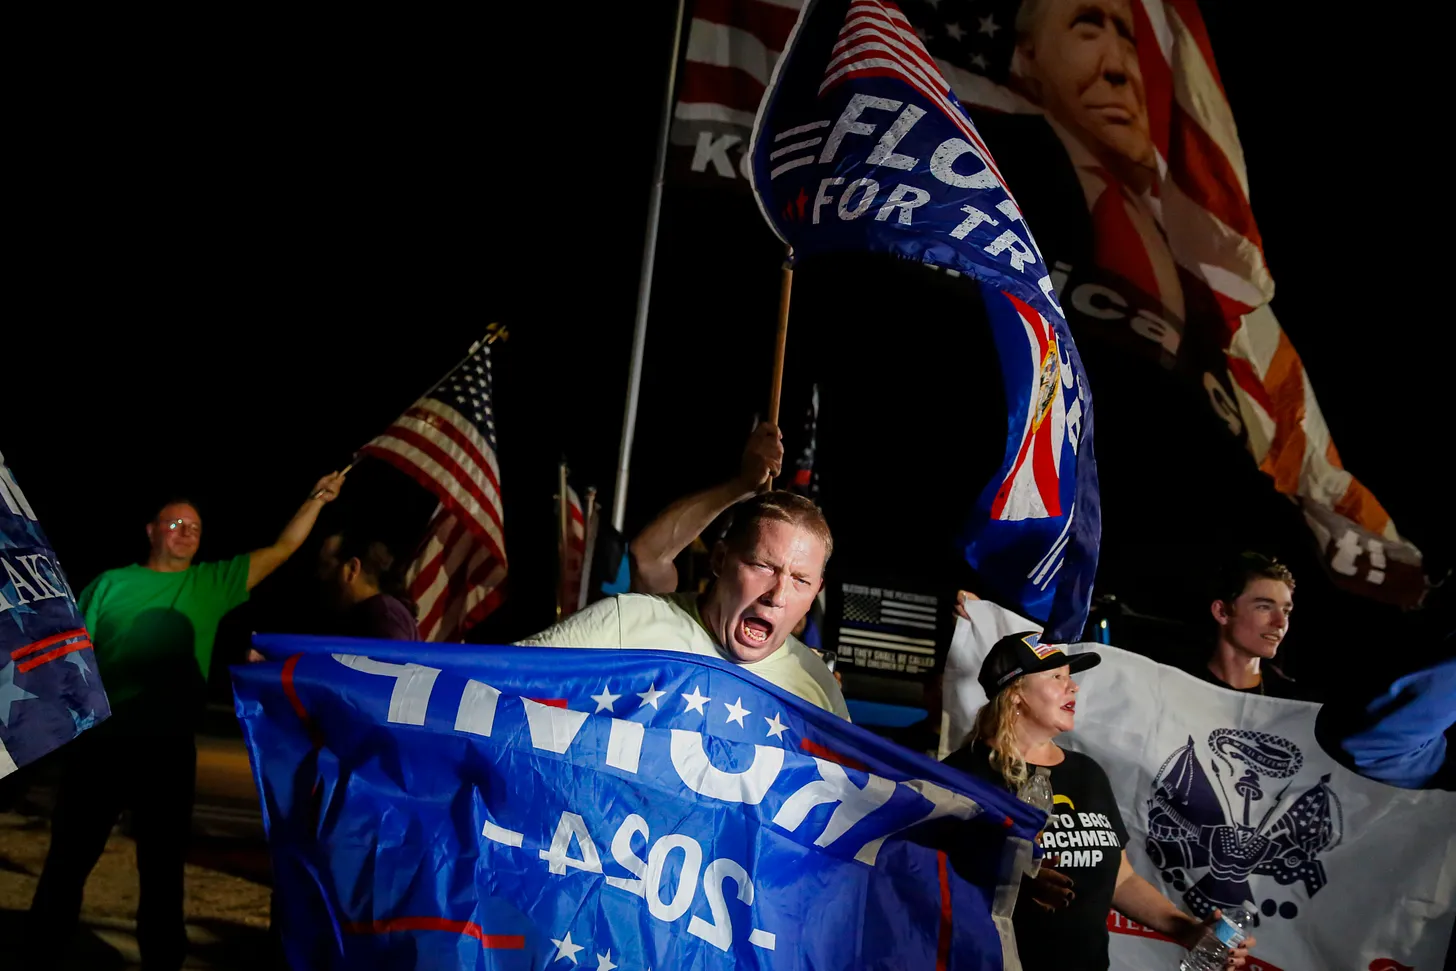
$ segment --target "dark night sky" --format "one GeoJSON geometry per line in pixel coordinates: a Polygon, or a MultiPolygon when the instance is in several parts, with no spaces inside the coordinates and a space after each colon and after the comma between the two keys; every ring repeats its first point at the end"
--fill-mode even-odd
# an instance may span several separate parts
{"type": "MultiPolygon", "coordinates": [[[[0,338],[4,380],[0,443],[76,583],[142,555],[141,525],[165,493],[193,492],[206,504],[205,556],[226,556],[270,541],[317,476],[339,466],[459,357],[490,320],[509,322],[513,337],[497,356],[497,405],[514,598],[488,634],[515,637],[547,622],[551,593],[551,501],[556,457],[569,456],[578,482],[610,488],[615,464],[650,166],[672,6],[658,1],[565,16],[497,3],[486,16],[394,11],[390,20],[242,20],[206,12],[198,21],[65,25],[36,36],[37,70],[19,96],[28,109],[11,127],[13,293],[0,338]]],[[[1273,306],[1305,359],[1346,466],[1365,481],[1432,561],[1450,565],[1454,530],[1433,454],[1450,438],[1438,367],[1449,344],[1433,316],[1442,269],[1426,256],[1439,162],[1417,137],[1427,102],[1389,99],[1366,69],[1353,69],[1350,24],[1292,4],[1205,3],[1205,14],[1246,152],[1255,208],[1279,291],[1273,306]]],[[[676,494],[726,475],[766,390],[777,270],[771,238],[754,213],[670,191],[632,488],[629,531],[676,494]]],[[[1291,646],[1311,658],[1340,626],[1345,604],[1311,575],[1301,591],[1322,613],[1291,646]]],[[[894,438],[866,441],[891,484],[913,480],[934,493],[936,456],[900,454],[894,438]]],[[[380,469],[351,483],[349,513],[412,521],[380,469]]],[[[1407,64],[1434,64],[1404,23],[1375,21],[1360,28],[1365,63],[1399,42],[1407,64]]],[[[292,575],[265,584],[232,635],[277,616],[292,575]]],[[[1116,427],[1099,424],[1098,451],[1120,449],[1116,427]]],[[[1142,610],[1184,609],[1150,589],[1142,610]]]]}

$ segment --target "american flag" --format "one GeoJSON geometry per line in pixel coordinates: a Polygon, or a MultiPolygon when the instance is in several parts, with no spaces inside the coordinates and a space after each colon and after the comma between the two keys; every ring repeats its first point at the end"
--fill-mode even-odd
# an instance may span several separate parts
{"type": "Polygon", "coordinates": [[[836,645],[838,655],[847,662],[861,668],[913,674],[932,669],[935,663],[938,597],[846,583],[842,587],[842,599],[836,645]]]}
{"type": "Polygon", "coordinates": [[[741,165],[758,106],[775,64],[798,17],[801,0],[697,0],[693,5],[670,136],[672,144],[691,152],[691,171],[728,179],[740,179],[748,186],[741,165]]]}
{"type": "Polygon", "coordinates": [[[507,572],[493,407],[490,345],[484,343],[360,452],[391,463],[438,497],[440,504],[430,522],[425,539],[407,574],[408,590],[418,606],[421,637],[428,641],[456,640],[499,605],[507,572]]]}
{"type": "Polygon", "coordinates": [[[562,573],[561,616],[565,617],[575,612],[578,606],[583,574],[586,543],[586,522],[581,499],[573,488],[567,485],[567,532],[565,548],[562,552],[562,573]]]}

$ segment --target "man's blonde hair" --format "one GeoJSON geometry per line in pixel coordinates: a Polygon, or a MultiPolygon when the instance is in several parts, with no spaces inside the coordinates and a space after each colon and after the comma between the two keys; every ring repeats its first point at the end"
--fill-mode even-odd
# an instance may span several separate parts
{"type": "Polygon", "coordinates": [[[764,521],[783,522],[806,530],[824,542],[826,564],[833,550],[833,538],[828,524],[821,509],[812,500],[791,492],[783,491],[771,491],[750,498],[733,509],[731,519],[721,539],[730,550],[742,551],[748,548],[756,538],[759,526],[764,521]]]}

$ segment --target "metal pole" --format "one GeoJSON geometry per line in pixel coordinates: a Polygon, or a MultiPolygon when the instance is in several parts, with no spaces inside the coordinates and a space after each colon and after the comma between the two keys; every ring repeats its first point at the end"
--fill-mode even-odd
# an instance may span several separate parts
{"type": "Polygon", "coordinates": [[[613,526],[620,533],[624,530],[629,469],[637,415],[649,304],[651,293],[666,160],[684,15],[685,0],[678,0],[670,61],[656,149],[654,179],[649,196],[648,213],[634,329],[631,359],[617,474],[613,497],[613,526]]]}
{"type": "Polygon", "coordinates": [[[567,465],[564,459],[558,465],[558,572],[556,592],[556,621],[560,621],[565,613],[567,563],[569,552],[569,523],[567,481],[567,465]]]}

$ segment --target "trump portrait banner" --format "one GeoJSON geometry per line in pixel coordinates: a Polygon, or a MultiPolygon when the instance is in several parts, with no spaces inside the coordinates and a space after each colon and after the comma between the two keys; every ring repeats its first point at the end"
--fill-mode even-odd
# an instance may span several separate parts
{"type": "Polygon", "coordinates": [[[813,0],[805,4],[761,102],[750,147],[752,183],[762,214],[796,259],[822,253],[857,251],[884,253],[972,278],[979,286],[1001,367],[1009,419],[1001,468],[979,492],[963,535],[964,554],[986,583],[1063,638],[1079,637],[1087,615],[1100,535],[1100,508],[1092,443],[1092,399],[1081,361],[1057,299],[1049,269],[989,150],[902,11],[889,0],[813,0]]]}
{"type": "Polygon", "coordinates": [[[851,969],[961,971],[1015,967],[1003,954],[1015,892],[1045,815],[1005,793],[855,727],[722,660],[671,652],[409,644],[275,635],[254,637],[267,661],[233,669],[236,702],[260,795],[273,858],[282,938],[293,967],[353,969],[851,969]]]}
{"type": "MultiPolygon", "coordinates": [[[[1075,729],[1056,742],[1093,758],[1107,772],[1129,835],[1126,851],[1135,869],[1186,911],[1203,918],[1215,909],[1247,905],[1257,914],[1250,968],[1266,971],[1425,971],[1442,967],[1456,912],[1456,793],[1397,789],[1350,772],[1323,751],[1315,740],[1316,704],[1238,693],[1118,648],[1096,644],[1103,663],[1079,676],[1075,729]]],[[[946,661],[944,746],[954,748],[964,739],[985,696],[974,678],[986,653],[998,638],[1035,626],[1011,612],[983,600],[967,605],[971,620],[960,620],[946,661]]],[[[1109,915],[1111,966],[1134,971],[1160,971],[1177,965],[1179,946],[1114,912],[1109,915]]]]}
{"type": "Polygon", "coordinates": [[[111,715],[95,662],[91,642],[74,594],[28,500],[0,454],[0,779],[45,755],[111,715]]]}

